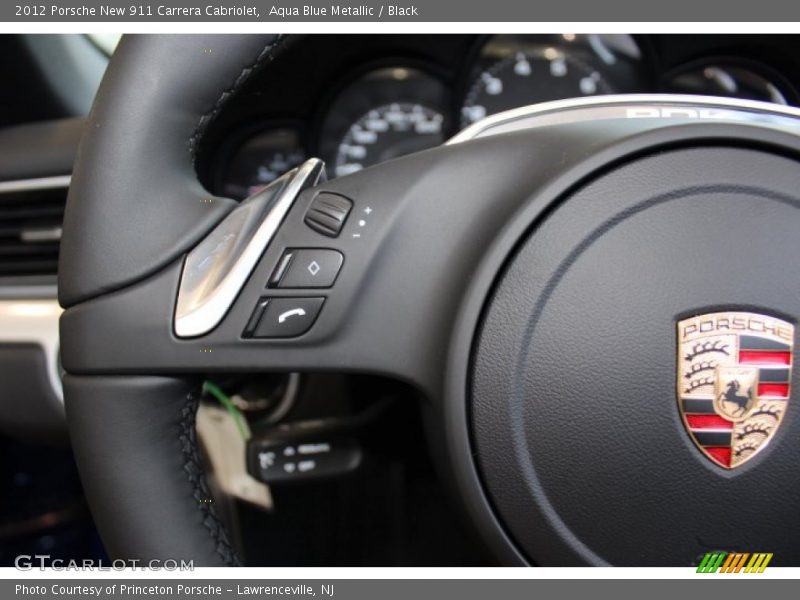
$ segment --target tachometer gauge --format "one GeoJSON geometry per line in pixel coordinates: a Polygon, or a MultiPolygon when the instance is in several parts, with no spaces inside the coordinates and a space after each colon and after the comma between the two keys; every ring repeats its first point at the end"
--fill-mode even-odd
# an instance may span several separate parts
{"type": "Polygon", "coordinates": [[[336,176],[342,176],[362,169],[368,166],[407,154],[439,145],[444,141],[443,132],[444,115],[440,112],[423,104],[399,102],[376,107],[368,111],[351,126],[338,146],[334,170],[336,176]]]}
{"type": "Polygon", "coordinates": [[[243,199],[251,195],[287,171],[303,162],[306,157],[306,153],[300,141],[300,134],[296,129],[288,127],[267,127],[248,137],[233,150],[220,172],[220,181],[217,187],[222,195],[236,199],[243,199]]]}
{"type": "Polygon", "coordinates": [[[489,115],[522,106],[557,99],[632,91],[637,87],[636,65],[638,50],[632,39],[626,36],[586,36],[564,35],[560,36],[497,36],[485,45],[473,70],[471,82],[467,89],[461,113],[461,125],[464,127],[489,115]]]}
{"type": "Polygon", "coordinates": [[[403,67],[391,67],[372,71],[352,82],[339,93],[327,111],[322,124],[319,141],[319,152],[326,161],[330,178],[343,176],[381,162],[440,145],[449,133],[445,108],[448,104],[448,90],[439,79],[421,70],[403,67]]]}

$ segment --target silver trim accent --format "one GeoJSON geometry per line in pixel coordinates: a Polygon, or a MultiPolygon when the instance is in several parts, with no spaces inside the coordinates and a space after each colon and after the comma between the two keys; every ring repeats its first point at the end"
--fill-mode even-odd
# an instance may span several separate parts
{"type": "Polygon", "coordinates": [[[323,160],[312,158],[276,180],[238,206],[188,254],[184,263],[177,299],[174,329],[177,336],[183,338],[205,335],[219,324],[233,303],[297,197],[302,191],[317,184],[325,175],[323,160]]]}
{"type": "Polygon", "coordinates": [[[63,232],[62,226],[54,226],[56,227],[31,229],[23,229],[20,234],[20,238],[23,242],[30,243],[45,243],[60,242],[63,232]]]}
{"type": "Polygon", "coordinates": [[[15,343],[35,343],[42,347],[46,356],[47,374],[54,393],[59,400],[63,402],[63,396],[58,355],[59,345],[59,332],[58,323],[62,310],[58,302],[54,299],[2,299],[0,303],[0,344],[15,343]]]}
{"type": "MultiPolygon", "coordinates": [[[[48,379],[54,394],[63,407],[63,390],[60,375],[59,348],[59,318],[62,310],[56,298],[56,287],[51,285],[0,285],[0,344],[15,343],[31,343],[39,345],[45,353],[48,379]]],[[[65,175],[0,182],[0,194],[64,188],[68,189],[71,182],[71,175],[65,175]]]]}
{"type": "Polygon", "coordinates": [[[41,299],[52,300],[57,298],[57,286],[54,284],[42,284],[26,283],[19,285],[8,285],[0,286],[0,300],[34,300],[41,299]]]}
{"type": "Polygon", "coordinates": [[[49,189],[64,188],[68,188],[71,182],[71,175],[65,175],[63,176],[57,176],[0,182],[0,193],[8,193],[49,189]]]}
{"type": "Polygon", "coordinates": [[[800,109],[771,103],[730,98],[692,95],[664,94],[627,94],[567,99],[526,106],[489,116],[469,126],[446,142],[448,146],[470,140],[552,124],[560,124],[588,120],[630,118],[670,118],[731,120],[792,127],[800,127],[800,109]]]}

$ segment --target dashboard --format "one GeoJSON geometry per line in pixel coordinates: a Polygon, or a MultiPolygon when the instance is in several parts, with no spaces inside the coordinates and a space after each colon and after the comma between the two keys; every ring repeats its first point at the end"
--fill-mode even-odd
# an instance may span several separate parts
{"type": "Polygon", "coordinates": [[[565,34],[555,35],[431,36],[351,36],[333,41],[327,36],[308,36],[293,41],[287,52],[305,60],[293,64],[318,65],[308,73],[290,72],[277,64],[269,65],[271,86],[256,83],[217,125],[201,175],[214,193],[242,200],[310,156],[319,156],[326,162],[328,178],[339,177],[406,154],[435,147],[470,124],[495,113],[535,103],[575,97],[625,93],[679,93],[726,96],[788,104],[797,104],[796,83],[784,76],[776,48],[763,47],[762,40],[738,39],[733,47],[726,38],[703,36],[635,36],[616,34],[565,34]]]}

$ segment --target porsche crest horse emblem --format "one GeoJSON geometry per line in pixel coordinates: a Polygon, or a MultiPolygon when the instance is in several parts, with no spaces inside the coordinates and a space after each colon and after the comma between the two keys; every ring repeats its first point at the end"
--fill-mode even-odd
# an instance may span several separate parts
{"type": "Polygon", "coordinates": [[[695,316],[678,322],[678,405],[683,422],[692,440],[702,453],[716,464],[727,469],[739,467],[762,451],[774,436],[784,417],[789,403],[794,337],[794,326],[786,321],[765,315],[743,312],[721,312],[695,316]]]}

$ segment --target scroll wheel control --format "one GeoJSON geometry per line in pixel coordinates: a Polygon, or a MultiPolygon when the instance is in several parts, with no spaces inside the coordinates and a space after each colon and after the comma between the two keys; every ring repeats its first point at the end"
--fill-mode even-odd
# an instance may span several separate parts
{"type": "Polygon", "coordinates": [[[352,201],[345,197],[327,192],[321,192],[313,201],[305,216],[305,223],[311,228],[321,234],[331,237],[336,237],[340,234],[349,213],[353,205],[352,201]]]}

